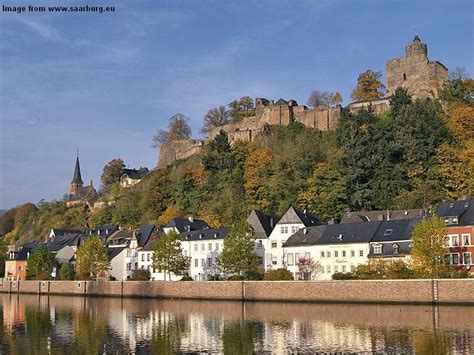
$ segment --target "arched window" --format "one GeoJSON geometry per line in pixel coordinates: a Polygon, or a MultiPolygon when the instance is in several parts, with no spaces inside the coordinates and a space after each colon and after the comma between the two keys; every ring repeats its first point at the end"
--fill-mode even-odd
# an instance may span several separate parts
{"type": "Polygon", "coordinates": [[[406,81],[406,75],[404,72],[403,76],[403,80],[406,81]]]}

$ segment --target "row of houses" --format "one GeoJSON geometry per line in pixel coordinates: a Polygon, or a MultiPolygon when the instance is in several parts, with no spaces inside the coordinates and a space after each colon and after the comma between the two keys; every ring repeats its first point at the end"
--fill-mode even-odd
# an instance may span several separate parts
{"type": "MultiPolygon", "coordinates": [[[[391,260],[409,257],[413,247],[411,239],[415,226],[433,212],[420,209],[413,210],[348,212],[339,223],[323,224],[314,214],[291,207],[280,217],[256,210],[252,211],[247,220],[252,229],[255,240],[255,253],[262,258],[261,268],[267,270],[286,268],[298,278],[324,280],[330,280],[333,274],[351,272],[358,266],[372,259],[382,258],[391,260]],[[312,261],[318,265],[317,270],[301,272],[300,264],[312,261]]],[[[172,232],[179,233],[183,254],[191,259],[187,274],[195,280],[206,280],[227,278],[219,266],[219,257],[230,228],[211,228],[204,220],[189,218],[173,218],[166,226],[143,225],[137,230],[123,229],[113,224],[83,232],[75,230],[52,229],[46,241],[47,247],[61,264],[75,264],[75,252],[89,236],[98,235],[106,246],[110,261],[109,277],[118,280],[128,280],[136,269],[148,269],[153,280],[164,280],[166,275],[152,267],[153,251],[160,236],[172,232]]],[[[456,267],[470,269],[473,249],[471,238],[474,232],[474,200],[441,202],[435,214],[444,220],[448,228],[445,263],[456,267]]],[[[41,243],[33,243],[24,246],[20,250],[11,252],[6,263],[5,277],[12,279],[25,279],[28,255],[41,243]]],[[[171,280],[178,280],[181,276],[171,275],[171,280]]]]}

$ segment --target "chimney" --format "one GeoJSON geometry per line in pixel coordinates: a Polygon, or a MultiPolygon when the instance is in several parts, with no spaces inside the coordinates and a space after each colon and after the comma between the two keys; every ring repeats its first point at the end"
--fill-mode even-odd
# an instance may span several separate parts
{"type": "Polygon", "coordinates": [[[274,226],[274,219],[272,216],[270,219],[270,226],[273,230],[274,226]]]}
{"type": "Polygon", "coordinates": [[[390,212],[387,208],[386,214],[387,212],[387,216],[386,220],[389,221],[390,219],[390,212]]]}
{"type": "Polygon", "coordinates": [[[335,224],[335,220],[336,219],[332,218],[328,221],[328,225],[332,225],[335,224]]]}
{"type": "Polygon", "coordinates": [[[188,219],[191,224],[192,222],[193,224],[194,220],[193,216],[188,216],[188,219]]]}
{"type": "Polygon", "coordinates": [[[306,228],[303,229],[303,233],[305,236],[308,232],[308,229],[306,228]]]}

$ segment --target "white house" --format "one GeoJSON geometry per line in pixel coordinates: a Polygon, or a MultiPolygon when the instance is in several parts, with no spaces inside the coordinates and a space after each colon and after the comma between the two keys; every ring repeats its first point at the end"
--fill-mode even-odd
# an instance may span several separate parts
{"type": "Polygon", "coordinates": [[[139,167],[141,168],[139,169],[123,169],[123,171],[120,177],[120,185],[123,187],[129,187],[134,185],[141,181],[142,178],[149,173],[149,172],[148,168],[139,167]]]}
{"type": "Polygon", "coordinates": [[[107,242],[107,250],[110,260],[110,276],[114,278],[118,281],[123,281],[129,279],[132,275],[134,270],[138,269],[138,241],[135,231],[127,230],[121,230],[114,234],[107,242]]]}
{"type": "Polygon", "coordinates": [[[368,261],[368,257],[370,250],[370,242],[375,235],[378,228],[381,222],[368,222],[366,223],[342,224],[334,224],[323,226],[303,229],[288,239],[285,245],[285,252],[286,262],[289,270],[296,274],[298,271],[298,262],[300,258],[311,258],[314,262],[318,263],[320,267],[315,274],[311,275],[311,279],[326,280],[331,280],[333,274],[340,272],[344,273],[353,271],[355,267],[368,261]]]}
{"type": "Polygon", "coordinates": [[[270,269],[285,268],[287,265],[285,251],[283,247],[288,238],[302,228],[319,225],[321,224],[316,216],[306,211],[306,210],[302,212],[291,207],[287,211],[276,224],[271,233],[268,239],[262,240],[262,245],[265,249],[265,254],[264,261],[265,269],[270,269]]]}

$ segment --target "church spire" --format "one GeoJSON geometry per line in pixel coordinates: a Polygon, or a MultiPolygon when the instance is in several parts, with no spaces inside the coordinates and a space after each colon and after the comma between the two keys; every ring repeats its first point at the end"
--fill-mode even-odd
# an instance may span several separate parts
{"type": "Polygon", "coordinates": [[[73,194],[81,188],[83,187],[83,182],[81,176],[80,166],[79,162],[79,158],[77,155],[75,166],[73,178],[71,182],[71,186],[70,193],[73,194]]]}

